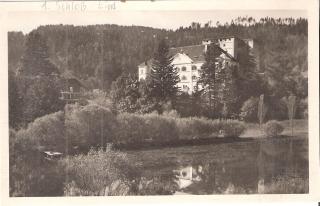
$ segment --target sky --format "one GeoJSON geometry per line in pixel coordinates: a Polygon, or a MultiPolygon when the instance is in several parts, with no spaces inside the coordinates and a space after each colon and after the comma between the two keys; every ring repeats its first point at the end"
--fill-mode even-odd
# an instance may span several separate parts
{"type": "Polygon", "coordinates": [[[303,10],[208,10],[206,11],[123,11],[101,12],[86,12],[85,14],[80,12],[73,14],[71,19],[68,13],[60,13],[58,15],[48,12],[15,12],[8,15],[9,20],[8,29],[10,31],[21,31],[27,33],[41,25],[52,24],[68,24],[81,25],[104,24],[135,25],[175,30],[181,26],[190,26],[191,22],[198,22],[203,24],[211,20],[213,26],[218,21],[221,23],[229,22],[239,16],[243,17],[246,16],[251,16],[257,20],[263,17],[284,18],[289,17],[298,18],[300,17],[307,18],[307,12],[303,10]]]}

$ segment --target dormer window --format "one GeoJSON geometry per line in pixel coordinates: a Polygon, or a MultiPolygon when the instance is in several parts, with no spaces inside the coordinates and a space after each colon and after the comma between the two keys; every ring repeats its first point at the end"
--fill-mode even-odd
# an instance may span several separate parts
{"type": "Polygon", "coordinates": [[[187,69],[184,65],[182,68],[182,71],[186,71],[187,69]]]}

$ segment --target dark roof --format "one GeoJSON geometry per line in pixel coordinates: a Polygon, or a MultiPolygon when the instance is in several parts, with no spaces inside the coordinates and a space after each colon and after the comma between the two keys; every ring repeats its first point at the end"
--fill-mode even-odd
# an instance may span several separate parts
{"type": "MultiPolygon", "coordinates": [[[[185,54],[195,62],[200,62],[205,61],[204,54],[204,52],[205,46],[201,44],[202,45],[195,45],[187,46],[172,48],[169,49],[169,55],[173,56],[179,53],[183,53],[185,54]]],[[[154,59],[149,59],[149,60],[142,63],[137,66],[140,67],[145,66],[150,67],[152,64],[152,60],[154,59]]]]}
{"type": "Polygon", "coordinates": [[[71,80],[72,79],[77,81],[82,87],[87,88],[89,87],[85,84],[85,83],[70,72],[70,71],[67,70],[65,71],[61,74],[61,77],[67,80],[71,80]]]}
{"type": "Polygon", "coordinates": [[[185,54],[195,62],[200,62],[205,61],[204,54],[204,52],[205,46],[201,44],[199,45],[194,45],[181,47],[171,48],[170,47],[169,54],[173,56],[177,54],[178,53],[183,53],[185,54]]]}
{"type": "MultiPolygon", "coordinates": [[[[187,55],[188,57],[192,59],[193,62],[204,62],[205,60],[205,52],[204,54],[205,45],[201,44],[197,45],[193,45],[180,47],[170,48],[169,51],[169,55],[173,56],[179,53],[183,53],[187,55]]],[[[144,62],[137,66],[140,67],[145,66],[150,67],[152,64],[152,59],[148,59],[150,60],[144,62]]],[[[223,53],[229,58],[234,61],[236,61],[234,57],[233,57],[225,51],[219,47],[220,48],[222,53],[223,53]]]]}

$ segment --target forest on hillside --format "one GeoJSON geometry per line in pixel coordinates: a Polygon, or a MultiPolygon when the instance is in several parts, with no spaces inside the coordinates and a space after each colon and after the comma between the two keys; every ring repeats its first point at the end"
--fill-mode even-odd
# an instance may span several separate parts
{"type": "MultiPolygon", "coordinates": [[[[253,96],[243,107],[249,108],[257,102],[257,95],[252,93],[265,93],[269,99],[269,106],[271,110],[269,119],[281,119],[286,118],[286,110],[278,103],[281,99],[290,95],[295,95],[299,99],[298,118],[306,117],[307,112],[308,80],[307,76],[308,66],[308,32],[308,23],[306,18],[295,19],[291,18],[275,19],[267,17],[257,20],[250,17],[240,17],[222,25],[218,22],[213,26],[211,21],[202,25],[194,21],[187,27],[181,27],[175,30],[157,29],[148,27],[136,26],[102,25],[77,26],[69,25],[47,25],[39,27],[27,34],[17,31],[8,32],[8,49],[9,81],[10,114],[18,114],[30,108],[31,117],[25,117],[31,121],[37,117],[59,110],[62,106],[58,104],[47,112],[47,107],[40,111],[33,97],[42,101],[55,100],[58,93],[48,99],[43,92],[57,86],[56,80],[51,80],[50,84],[44,83],[43,87],[36,85],[22,101],[25,89],[17,91],[21,88],[29,87],[28,80],[23,80],[14,75],[22,68],[32,68],[32,64],[28,65],[28,61],[33,57],[29,53],[36,52],[35,48],[44,49],[43,65],[49,70],[54,69],[61,74],[68,71],[83,81],[90,89],[100,89],[107,93],[111,90],[111,84],[117,80],[122,74],[131,74],[135,76],[137,72],[137,66],[142,62],[152,58],[160,41],[164,39],[172,47],[200,44],[203,39],[234,35],[244,39],[249,38],[254,40],[254,53],[256,57],[256,73],[263,73],[262,84],[264,91],[254,92],[248,91],[247,97],[253,96]],[[22,95],[15,95],[19,91],[22,95]],[[23,101],[25,106],[19,105],[23,101]]],[[[27,71],[30,76],[27,78],[32,78],[32,73],[27,71]]],[[[41,69],[41,64],[35,66],[41,69]]]]}
{"type": "MultiPolygon", "coordinates": [[[[273,168],[282,172],[290,171],[290,176],[284,175],[278,180],[272,177],[270,193],[308,193],[308,142],[307,138],[308,94],[308,23],[306,19],[279,19],[265,18],[258,20],[248,17],[240,17],[226,24],[208,22],[202,25],[193,21],[190,26],[169,30],[137,26],[101,25],[82,26],[64,25],[52,25],[40,26],[27,34],[17,31],[8,32],[9,143],[9,174],[10,196],[56,196],[135,195],[169,195],[178,190],[176,173],[175,166],[181,167],[199,160],[205,171],[214,168],[213,173],[208,171],[201,176],[206,182],[205,186],[212,195],[216,187],[217,195],[229,190],[227,184],[232,185],[222,177],[223,187],[216,185],[216,168],[221,168],[222,174],[238,181],[225,167],[229,162],[232,166],[229,170],[235,172],[241,180],[245,180],[242,171],[250,175],[260,173],[264,176],[275,175],[273,168]],[[254,39],[253,57],[248,48],[239,55],[238,62],[233,64],[222,64],[220,60],[221,49],[213,44],[209,45],[205,55],[205,61],[200,69],[199,83],[207,87],[190,95],[179,91],[176,82],[180,81],[169,54],[169,47],[199,44],[205,39],[230,35],[254,39]],[[88,91],[83,92],[83,96],[71,103],[60,98],[66,82],[65,72],[75,76],[87,85],[88,91]],[[150,79],[137,81],[137,66],[150,58],[154,59],[150,79]],[[148,153],[139,153],[131,157],[127,149],[147,148],[148,153]],[[179,145],[180,152],[173,154],[171,149],[179,145]],[[234,167],[237,161],[245,167],[234,167]],[[270,138],[260,142],[261,136],[270,138]],[[287,136],[290,123],[291,137],[287,136]],[[280,151],[274,156],[274,147],[280,151]],[[208,163],[205,157],[210,157],[208,163]]],[[[241,188],[240,193],[257,193],[256,189],[245,190],[241,188]]],[[[261,184],[258,176],[255,185],[261,184]]]]}
{"type": "MultiPolygon", "coordinates": [[[[171,30],[159,29],[137,26],[100,25],[84,26],[62,25],[51,25],[41,26],[34,30],[42,35],[48,45],[50,60],[57,66],[60,71],[70,70],[78,77],[87,82],[92,88],[109,89],[112,81],[113,81],[124,72],[136,73],[138,65],[142,62],[151,58],[160,40],[164,38],[169,42],[169,46],[173,47],[200,44],[203,39],[210,38],[215,38],[223,36],[235,35],[241,38],[253,38],[258,51],[259,59],[259,67],[262,73],[280,62],[275,61],[281,56],[287,56],[290,65],[283,65],[290,67],[289,69],[283,68],[276,68],[280,73],[285,69],[287,74],[296,72],[303,73],[307,71],[307,19],[280,19],[266,18],[255,21],[252,17],[243,18],[239,18],[227,24],[211,26],[210,22],[204,25],[194,22],[188,27],[181,27],[175,31],[171,30]]],[[[9,70],[16,70],[25,49],[25,41],[29,37],[21,32],[9,32],[8,37],[9,59],[9,70]]]]}

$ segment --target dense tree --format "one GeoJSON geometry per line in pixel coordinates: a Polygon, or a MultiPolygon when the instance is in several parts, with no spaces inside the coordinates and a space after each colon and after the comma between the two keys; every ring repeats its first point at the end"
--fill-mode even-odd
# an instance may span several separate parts
{"type": "MultiPolygon", "coordinates": [[[[29,123],[38,117],[63,109],[63,102],[59,98],[62,85],[57,67],[51,63],[49,59],[48,48],[45,41],[41,35],[36,32],[32,32],[28,37],[26,41],[26,49],[22,58],[21,66],[18,70],[16,78],[19,83],[18,86],[18,90],[21,102],[20,101],[21,111],[20,116],[23,124],[29,123]]],[[[11,111],[12,112],[16,112],[19,110],[11,111]]]]}
{"type": "Polygon", "coordinates": [[[23,119],[21,123],[28,123],[34,120],[35,118],[43,116],[63,109],[64,103],[59,99],[60,95],[61,83],[60,79],[57,77],[40,76],[36,77],[21,77],[20,80],[24,79],[24,84],[20,86],[26,88],[20,88],[20,92],[26,91],[22,96],[22,109],[21,107],[22,113],[21,115],[23,119]]]}
{"type": "Polygon", "coordinates": [[[149,113],[154,111],[158,111],[160,110],[160,106],[158,100],[157,102],[156,98],[151,95],[152,94],[151,81],[150,77],[148,77],[144,80],[140,80],[139,85],[139,92],[140,96],[138,100],[137,101],[137,108],[138,110],[136,112],[144,114],[145,113],[149,113]]]}
{"type": "Polygon", "coordinates": [[[218,65],[217,58],[221,55],[221,51],[220,48],[213,44],[211,44],[208,48],[206,53],[205,54],[205,62],[202,66],[200,71],[200,75],[199,82],[203,86],[205,99],[207,100],[208,110],[210,115],[212,118],[216,111],[217,101],[217,90],[218,88],[216,83],[216,77],[218,65]]]}
{"type": "Polygon", "coordinates": [[[57,74],[59,73],[57,68],[50,62],[49,57],[48,48],[45,40],[44,39],[38,32],[34,31],[29,34],[27,39],[26,42],[26,49],[23,56],[22,60],[22,64],[18,71],[20,75],[32,76],[41,75],[48,75],[57,74]]]}
{"type": "Polygon", "coordinates": [[[16,76],[13,72],[14,71],[9,70],[8,77],[9,77],[8,81],[9,85],[8,87],[9,91],[8,93],[9,95],[9,126],[13,128],[14,128],[18,127],[21,121],[21,112],[22,114],[21,107],[21,101],[22,99],[18,89],[18,84],[16,76]]]}
{"type": "Polygon", "coordinates": [[[264,85],[262,80],[260,76],[259,75],[258,67],[253,53],[253,50],[248,47],[250,46],[244,45],[240,50],[238,54],[238,58],[237,59],[238,65],[237,69],[234,70],[234,74],[235,84],[237,88],[237,91],[239,99],[238,102],[240,107],[241,106],[243,102],[252,96],[258,96],[262,93],[264,89],[264,85]]]}
{"type": "Polygon", "coordinates": [[[238,64],[234,62],[230,61],[226,59],[227,60],[223,60],[223,62],[219,62],[217,66],[216,79],[216,85],[217,103],[217,107],[220,108],[220,113],[219,115],[225,118],[229,118],[236,115],[239,110],[237,110],[234,106],[239,103],[238,102],[238,98],[239,96],[237,88],[235,83],[236,81],[234,73],[238,68],[238,64]]]}
{"type": "Polygon", "coordinates": [[[177,83],[179,82],[179,77],[176,68],[173,67],[172,63],[173,57],[169,55],[169,48],[164,39],[159,44],[158,48],[154,55],[150,77],[151,77],[151,83],[150,85],[152,90],[151,95],[156,98],[159,102],[175,101],[176,96],[178,91],[177,83]]]}
{"type": "MultiPolygon", "coordinates": [[[[137,26],[97,25],[88,26],[54,25],[41,26],[30,33],[25,35],[15,32],[8,32],[9,62],[10,70],[16,71],[22,61],[18,62],[27,46],[26,40],[37,32],[48,46],[49,59],[62,71],[71,70],[74,74],[93,88],[97,88],[108,91],[112,82],[123,72],[137,73],[137,65],[146,60],[152,58],[152,55],[156,50],[160,40],[166,38],[169,45],[174,47],[198,44],[204,39],[233,35],[243,38],[252,38],[254,42],[253,55],[260,78],[259,80],[255,77],[256,73],[242,75],[236,81],[239,97],[237,105],[239,111],[243,103],[252,96],[258,96],[264,92],[266,99],[278,100],[292,92],[297,97],[298,101],[306,105],[308,80],[307,75],[308,65],[307,57],[308,23],[306,18],[295,19],[291,18],[275,19],[269,17],[258,19],[250,17],[238,17],[229,23],[217,25],[211,24],[200,25],[194,21],[193,26],[181,27],[175,31],[137,26]],[[265,82],[262,89],[257,86],[257,82],[265,82]]],[[[298,104],[297,116],[302,116],[305,112],[305,106],[298,104]]],[[[238,72],[247,71],[246,61],[241,61],[246,64],[241,64],[238,72]]]]}
{"type": "Polygon", "coordinates": [[[271,52],[269,55],[270,61],[267,66],[265,71],[267,78],[270,93],[275,96],[279,98],[293,94],[303,98],[307,96],[307,77],[305,76],[307,69],[303,59],[307,59],[307,55],[300,56],[301,50],[306,50],[306,45],[302,45],[298,48],[293,48],[293,45],[296,44],[300,45],[300,42],[295,43],[296,38],[292,37],[287,37],[288,41],[282,40],[280,41],[276,50],[277,52],[271,52]]]}
{"type": "Polygon", "coordinates": [[[111,86],[110,96],[113,103],[114,108],[121,112],[135,112],[137,109],[137,101],[140,96],[139,91],[139,86],[137,78],[132,75],[129,75],[123,74],[114,81],[111,86]]]}
{"type": "Polygon", "coordinates": [[[19,65],[22,54],[23,55],[25,47],[25,37],[22,32],[9,32],[8,35],[8,70],[13,72],[15,73],[17,68],[19,65]]]}

